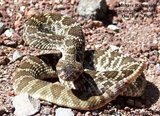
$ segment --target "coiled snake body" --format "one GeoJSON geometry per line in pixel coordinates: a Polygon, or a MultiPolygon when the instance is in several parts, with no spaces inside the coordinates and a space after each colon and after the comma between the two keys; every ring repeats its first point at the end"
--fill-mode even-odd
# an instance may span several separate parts
{"type": "Polygon", "coordinates": [[[13,74],[13,81],[14,79],[13,88],[17,94],[27,93],[34,97],[43,99],[50,102],[54,103],[58,105],[72,108],[82,110],[91,110],[99,108],[103,106],[113,100],[119,95],[130,96],[135,97],[140,96],[143,94],[146,84],[145,78],[143,76],[143,71],[145,67],[145,62],[138,62],[133,59],[129,57],[126,57],[116,52],[112,52],[105,50],[88,51],[84,51],[85,43],[84,37],[80,26],[76,23],[69,17],[58,14],[42,14],[37,16],[33,16],[26,24],[23,35],[26,43],[33,47],[44,49],[54,49],[61,52],[59,53],[51,54],[51,61],[48,55],[35,56],[31,56],[25,61],[16,70],[13,74]],[[52,80],[56,79],[58,76],[60,83],[56,81],[52,83],[45,80],[49,78],[52,80]]]}

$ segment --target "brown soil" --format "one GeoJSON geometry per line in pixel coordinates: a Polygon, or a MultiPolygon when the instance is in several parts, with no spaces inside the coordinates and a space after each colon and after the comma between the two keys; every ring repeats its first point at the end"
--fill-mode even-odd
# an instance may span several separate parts
{"type": "MultiPolygon", "coordinates": [[[[104,115],[111,115],[160,115],[160,75],[160,10],[160,3],[156,3],[155,8],[150,11],[148,7],[143,7],[140,11],[136,11],[127,19],[124,18],[126,13],[124,13],[124,8],[120,6],[118,8],[114,4],[116,3],[110,3],[112,11],[108,12],[107,17],[111,22],[117,22],[117,26],[120,27],[119,32],[115,32],[106,28],[109,23],[105,20],[100,21],[100,20],[85,19],[77,15],[75,11],[79,0],[61,0],[55,0],[55,3],[50,0],[46,1],[42,0],[13,0],[15,1],[7,0],[0,2],[0,22],[3,22],[6,28],[6,29],[11,28],[15,31],[14,32],[12,37],[7,37],[3,32],[0,36],[0,101],[0,115],[5,116],[13,116],[14,110],[11,100],[15,96],[14,92],[12,88],[13,81],[12,80],[12,74],[15,69],[21,61],[19,60],[12,62],[7,62],[11,59],[14,52],[16,50],[20,51],[23,55],[32,54],[36,55],[39,51],[31,49],[25,46],[22,37],[22,33],[23,25],[27,18],[29,18],[31,15],[43,12],[53,12],[65,14],[71,16],[81,24],[85,34],[86,42],[86,49],[106,49],[113,45],[117,46],[122,54],[128,55],[138,60],[146,60],[147,64],[146,70],[144,71],[146,79],[148,82],[145,93],[142,97],[138,98],[129,98],[119,97],[114,101],[105,106],[105,107],[95,111],[86,112],[82,111],[73,110],[76,115],[80,116],[86,114],[106,116],[104,115]],[[113,10],[115,13],[113,16],[113,10]]],[[[56,106],[50,103],[42,101],[42,106],[40,112],[35,116],[46,115],[54,115],[56,106]]],[[[155,0],[150,0],[145,3],[151,3],[155,0]]],[[[130,9],[132,5],[126,7],[130,9]]]]}

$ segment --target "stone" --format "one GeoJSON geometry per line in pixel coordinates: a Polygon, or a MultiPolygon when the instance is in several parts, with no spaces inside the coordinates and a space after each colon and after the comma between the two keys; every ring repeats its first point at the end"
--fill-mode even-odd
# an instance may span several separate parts
{"type": "Polygon", "coordinates": [[[106,16],[108,9],[107,4],[106,6],[106,1],[104,0],[80,0],[79,4],[78,5],[77,10],[78,14],[86,18],[98,19],[102,19],[106,16]]]}
{"type": "Polygon", "coordinates": [[[106,0],[106,2],[109,7],[109,9],[112,9],[116,6],[118,6],[120,1],[116,0],[106,0]]]}
{"type": "Polygon", "coordinates": [[[85,113],[85,116],[92,116],[91,111],[90,113],[89,111],[85,113]]]}
{"type": "Polygon", "coordinates": [[[7,39],[3,41],[3,44],[7,46],[13,47],[17,47],[18,43],[17,41],[9,40],[11,39],[7,39]]]}
{"type": "Polygon", "coordinates": [[[7,29],[4,33],[7,37],[12,37],[14,32],[14,30],[10,28],[11,29],[7,29]]]}
{"type": "Polygon", "coordinates": [[[26,7],[24,6],[20,6],[20,11],[23,12],[24,12],[26,7]]]}
{"type": "Polygon", "coordinates": [[[63,116],[65,113],[65,116],[74,116],[74,114],[71,109],[67,108],[63,108],[59,107],[61,108],[57,108],[55,112],[56,112],[55,115],[56,116],[63,116]]]}
{"type": "Polygon", "coordinates": [[[12,100],[13,105],[15,108],[14,114],[17,116],[24,116],[33,115],[39,111],[40,109],[40,102],[39,100],[34,98],[30,96],[26,93],[25,94],[21,94],[14,97],[12,100]]]}
{"type": "Polygon", "coordinates": [[[14,51],[12,58],[12,60],[13,62],[17,60],[18,59],[22,58],[23,55],[22,54],[20,51],[16,50],[17,51],[14,51]]]}
{"type": "Polygon", "coordinates": [[[124,109],[126,111],[130,111],[131,109],[130,108],[126,106],[124,109]]]}
{"type": "Polygon", "coordinates": [[[82,116],[84,115],[80,112],[78,112],[76,116],[82,116]]]}
{"type": "Polygon", "coordinates": [[[36,14],[36,13],[35,9],[31,8],[30,10],[25,12],[25,14],[28,18],[35,14],[36,14]]]}
{"type": "Polygon", "coordinates": [[[118,26],[110,24],[110,25],[107,26],[107,28],[116,32],[119,32],[120,28],[118,26]]]}
{"type": "Polygon", "coordinates": [[[92,110],[92,116],[99,116],[99,111],[98,110],[94,110],[93,112],[92,110]]]}
{"type": "Polygon", "coordinates": [[[1,5],[5,4],[5,0],[1,0],[0,2],[0,6],[1,5]]]}
{"type": "Polygon", "coordinates": [[[65,9],[64,5],[60,4],[56,6],[55,10],[65,10],[65,9]]]}
{"type": "Polygon", "coordinates": [[[160,13],[160,6],[159,4],[156,8],[156,12],[159,13],[160,13]]]}
{"type": "Polygon", "coordinates": [[[96,44],[95,47],[96,49],[100,49],[101,45],[100,44],[96,44]]]}
{"type": "Polygon", "coordinates": [[[113,51],[115,51],[119,50],[119,47],[118,47],[114,45],[110,45],[110,49],[113,51]]]}
{"type": "Polygon", "coordinates": [[[64,0],[54,0],[54,3],[59,4],[64,0]]]}
{"type": "Polygon", "coordinates": [[[47,115],[51,114],[51,112],[52,108],[46,107],[43,109],[43,114],[47,115]]]}

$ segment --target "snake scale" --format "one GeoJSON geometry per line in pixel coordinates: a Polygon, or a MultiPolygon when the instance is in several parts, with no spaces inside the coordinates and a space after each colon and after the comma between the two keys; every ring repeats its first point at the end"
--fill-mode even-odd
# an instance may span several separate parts
{"type": "Polygon", "coordinates": [[[69,107],[74,109],[85,110],[90,110],[97,109],[105,105],[116,98],[118,95],[137,97],[142,95],[145,89],[146,83],[145,79],[143,75],[143,71],[145,67],[145,63],[136,61],[132,57],[127,57],[116,52],[112,52],[107,50],[85,50],[85,41],[83,33],[81,28],[79,24],[75,22],[72,18],[59,14],[44,14],[36,15],[32,16],[26,23],[24,28],[23,37],[25,43],[32,47],[35,47],[41,49],[46,49],[50,50],[54,49],[60,52],[53,54],[48,54],[37,56],[31,56],[20,65],[13,74],[13,89],[15,90],[16,94],[27,93],[36,98],[39,98],[53,103],[62,106],[69,107]],[[46,80],[49,79],[54,82],[46,80]]]}

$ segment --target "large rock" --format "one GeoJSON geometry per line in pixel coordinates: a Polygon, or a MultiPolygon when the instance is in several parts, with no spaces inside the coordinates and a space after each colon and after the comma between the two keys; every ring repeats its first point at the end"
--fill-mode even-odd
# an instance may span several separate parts
{"type": "Polygon", "coordinates": [[[67,108],[60,108],[62,107],[56,109],[56,111],[55,116],[65,116],[63,115],[68,116],[74,116],[74,114],[71,109],[67,108]]]}
{"type": "Polygon", "coordinates": [[[84,17],[88,18],[97,19],[97,18],[99,19],[103,19],[105,16],[108,10],[108,8],[105,0],[80,0],[79,4],[77,8],[77,10],[78,14],[84,17]]]}
{"type": "Polygon", "coordinates": [[[18,95],[13,98],[13,105],[15,108],[15,112],[13,113],[17,116],[27,116],[32,115],[36,113],[40,110],[40,102],[39,100],[32,97],[27,94],[20,94],[22,95],[18,95]]]}

